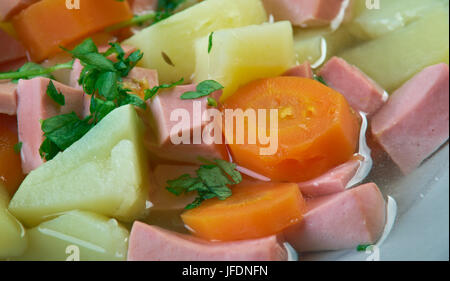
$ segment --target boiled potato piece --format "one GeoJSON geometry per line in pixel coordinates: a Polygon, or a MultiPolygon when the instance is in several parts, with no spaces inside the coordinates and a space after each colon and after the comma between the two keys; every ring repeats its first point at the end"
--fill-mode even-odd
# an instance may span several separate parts
{"type": "Polygon", "coordinates": [[[117,220],[93,213],[81,211],[71,211],[52,220],[41,223],[39,226],[28,230],[29,247],[25,252],[18,260],[39,261],[63,261],[67,260],[94,261],[105,261],[126,260],[129,234],[128,230],[119,224],[117,220]]]}
{"type": "Polygon", "coordinates": [[[430,0],[426,1],[420,0],[380,0],[380,9],[363,9],[361,13],[357,16],[349,26],[349,29],[352,34],[363,40],[374,39],[403,27],[416,20],[422,17],[431,11],[438,9],[448,9],[448,0],[430,0]]]}
{"type": "Polygon", "coordinates": [[[449,63],[449,15],[448,10],[436,10],[436,11],[421,19],[403,28],[344,52],[339,55],[352,64],[356,65],[388,91],[392,92],[413,76],[424,68],[428,66],[443,62],[449,63]]]}
{"type": "Polygon", "coordinates": [[[7,209],[9,201],[9,196],[7,191],[5,187],[0,183],[0,260],[18,256],[22,254],[25,250],[27,246],[27,239],[25,230],[20,222],[12,215],[11,215],[7,209]]]}
{"type": "Polygon", "coordinates": [[[90,211],[109,216],[125,221],[131,221],[143,214],[148,192],[148,170],[146,156],[142,142],[144,127],[133,106],[128,105],[116,109],[107,116],[81,139],[66,150],[28,175],[10,202],[9,209],[12,213],[28,226],[34,226],[51,216],[59,213],[76,209],[90,211]]]}
{"type": "Polygon", "coordinates": [[[346,28],[342,27],[334,31],[329,28],[325,28],[305,29],[297,28],[294,33],[294,49],[299,63],[302,63],[306,61],[310,62],[313,68],[316,68],[322,65],[326,60],[342,50],[351,46],[356,43],[355,38],[350,34],[346,28]]]}
{"type": "Polygon", "coordinates": [[[124,44],[135,46],[144,52],[144,56],[140,63],[140,66],[157,70],[161,83],[170,83],[184,77],[185,81],[190,81],[195,68],[194,41],[198,38],[205,36],[212,32],[220,29],[244,26],[254,24],[259,24],[267,21],[267,16],[261,1],[259,0],[208,0],[191,7],[143,30],[124,42],[124,44]]]}
{"type": "Polygon", "coordinates": [[[293,49],[293,33],[291,24],[286,21],[271,24],[268,23],[264,24],[217,31],[212,36],[212,41],[210,53],[208,53],[210,36],[206,36],[196,41],[196,68],[194,76],[194,81],[198,83],[204,80],[211,79],[218,81],[225,87],[221,99],[222,101],[231,95],[240,87],[256,79],[277,76],[283,73],[295,63],[295,57],[293,49]]]}

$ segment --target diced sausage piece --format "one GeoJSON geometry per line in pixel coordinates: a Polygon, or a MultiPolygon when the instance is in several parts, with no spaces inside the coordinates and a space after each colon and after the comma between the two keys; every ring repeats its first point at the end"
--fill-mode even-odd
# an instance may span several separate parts
{"type": "Polygon", "coordinates": [[[70,86],[77,89],[82,89],[82,87],[79,83],[79,80],[83,67],[80,61],[81,60],[76,59],[75,60],[72,66],[72,69],[69,80],[69,86],[70,86]]]}
{"type": "Polygon", "coordinates": [[[17,60],[26,57],[26,51],[20,42],[19,42],[14,38],[12,37],[2,29],[0,29],[0,64],[17,60]]]}
{"type": "Polygon", "coordinates": [[[25,57],[18,59],[11,61],[10,61],[3,63],[0,64],[0,72],[3,72],[16,71],[26,63],[28,62],[28,59],[25,57]]]}
{"type": "Polygon", "coordinates": [[[35,2],[39,1],[37,0],[1,0],[0,3],[0,21],[7,21],[22,10],[26,8],[35,2]]]}
{"type": "Polygon", "coordinates": [[[286,240],[299,252],[323,251],[328,250],[336,250],[354,248],[361,244],[373,244],[378,240],[383,231],[386,219],[386,210],[385,201],[378,187],[374,183],[369,183],[346,191],[326,196],[314,198],[307,201],[307,211],[304,216],[303,221],[289,228],[284,232],[286,240]]]}
{"type": "Polygon", "coordinates": [[[134,67],[126,78],[123,79],[125,89],[126,88],[133,91],[130,93],[140,96],[143,100],[145,97],[145,90],[150,89],[158,85],[159,85],[159,81],[157,71],[155,70],[138,67],[134,67]]]}
{"type": "Polygon", "coordinates": [[[327,195],[344,191],[347,185],[350,181],[355,175],[359,168],[361,163],[359,160],[351,160],[333,169],[321,176],[315,179],[305,182],[299,183],[298,185],[303,195],[310,197],[315,197],[327,195]]]}
{"type": "MultiPolygon", "coordinates": [[[[156,70],[147,69],[139,67],[134,67],[126,78],[123,78],[123,83],[124,87],[131,90],[130,94],[134,94],[137,95],[143,99],[145,98],[145,90],[150,89],[158,85],[159,85],[158,76],[156,70]]],[[[92,96],[85,94],[84,101],[84,109],[83,116],[85,117],[90,114],[90,105],[92,96]]],[[[79,68],[81,74],[82,67],[78,60],[78,63],[74,66],[73,71],[78,71],[79,68]]],[[[77,86],[75,88],[82,90],[82,88],[76,81],[77,86]]]]}
{"type": "Polygon", "coordinates": [[[17,111],[19,140],[22,144],[21,154],[22,160],[22,166],[23,170],[26,174],[39,167],[43,162],[39,153],[39,149],[44,139],[41,127],[40,120],[44,120],[54,116],[74,112],[81,117],[83,112],[83,92],[79,90],[69,87],[55,81],[53,82],[57,90],[65,96],[65,105],[61,106],[51,99],[46,93],[50,80],[51,79],[39,77],[28,80],[19,80],[17,89],[18,101],[17,111]]]}
{"type": "Polygon", "coordinates": [[[294,67],[290,69],[282,75],[285,76],[290,76],[301,77],[306,78],[313,79],[314,75],[311,67],[309,62],[306,62],[302,64],[294,67]]]}
{"type": "Polygon", "coordinates": [[[260,239],[229,242],[211,242],[188,235],[175,233],[158,227],[149,225],[136,221],[133,225],[129,240],[128,261],[234,261],[283,261],[287,260],[287,252],[279,236],[272,236],[260,239]]]}
{"type": "Polygon", "coordinates": [[[0,114],[2,114],[15,115],[17,111],[17,92],[16,94],[17,85],[13,83],[5,81],[3,82],[0,81],[0,114]]]}
{"type": "Polygon", "coordinates": [[[428,157],[449,139],[449,66],[443,63],[426,68],[407,82],[392,95],[386,105],[373,117],[371,122],[373,135],[378,142],[405,174],[412,172],[416,168],[428,157]]]}
{"type": "Polygon", "coordinates": [[[322,77],[329,86],[342,94],[347,100],[354,110],[365,112],[370,115],[379,110],[386,101],[388,97],[386,92],[374,81],[356,67],[351,65],[341,58],[333,57],[328,61],[320,71],[318,75],[322,77]]]}
{"type": "Polygon", "coordinates": [[[275,20],[289,20],[295,26],[299,26],[304,27],[309,26],[320,26],[329,25],[334,19],[338,17],[346,2],[346,0],[263,0],[264,5],[268,14],[274,15],[275,20]]]}
{"type": "Polygon", "coordinates": [[[181,210],[194,201],[196,195],[194,193],[190,194],[184,194],[177,196],[170,192],[166,189],[168,180],[173,180],[184,174],[188,174],[194,177],[195,175],[195,171],[199,168],[195,166],[173,165],[158,165],[153,172],[152,181],[152,188],[150,188],[151,192],[149,197],[152,204],[152,210],[181,210]]]}
{"type": "MultiPolygon", "coordinates": [[[[145,141],[148,150],[160,159],[185,163],[201,164],[199,157],[210,159],[217,158],[222,159],[226,158],[227,154],[220,130],[209,130],[213,124],[204,120],[202,117],[208,109],[207,101],[207,97],[195,99],[182,100],[180,97],[183,93],[196,90],[196,85],[192,84],[188,85],[178,86],[161,92],[151,100],[147,101],[151,114],[151,120],[152,134],[148,135],[145,141]],[[222,144],[218,144],[214,139],[211,139],[210,144],[205,143],[202,135],[209,135],[214,137],[220,133],[219,137],[222,144]]],[[[209,95],[218,101],[222,91],[217,91],[209,95]]]]}
{"type": "Polygon", "coordinates": [[[134,14],[141,14],[150,11],[155,11],[157,8],[158,4],[158,0],[130,0],[130,5],[134,14]]]}

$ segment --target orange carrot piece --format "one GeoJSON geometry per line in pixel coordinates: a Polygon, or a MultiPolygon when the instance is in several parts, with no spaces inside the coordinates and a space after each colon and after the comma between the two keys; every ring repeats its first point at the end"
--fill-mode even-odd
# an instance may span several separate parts
{"type": "Polygon", "coordinates": [[[40,61],[60,51],[59,46],[66,46],[89,35],[100,31],[109,26],[132,18],[132,14],[127,1],[120,2],[113,0],[80,0],[80,9],[67,9],[65,0],[41,0],[22,11],[19,15],[14,18],[12,22],[19,38],[30,53],[31,57],[34,61],[40,61]]]}
{"type": "Polygon", "coordinates": [[[254,144],[248,144],[248,126],[259,128],[254,124],[250,124],[246,117],[244,133],[245,137],[245,144],[236,144],[236,132],[232,138],[229,134],[225,136],[228,140],[230,149],[235,160],[239,165],[264,175],[274,180],[280,181],[297,182],[306,181],[321,175],[332,168],[349,160],[355,152],[359,134],[359,120],[352,110],[343,96],[334,90],[314,80],[296,77],[278,77],[255,81],[241,88],[223,104],[225,109],[278,109],[278,151],[273,155],[260,155],[260,148],[269,146],[258,143],[254,144]]]}
{"type": "Polygon", "coordinates": [[[216,199],[207,200],[198,207],[182,214],[182,220],[193,232],[197,236],[210,240],[228,241],[248,239],[263,237],[278,233],[287,227],[298,222],[302,219],[305,208],[305,202],[297,185],[288,183],[254,183],[244,182],[232,188],[233,195],[227,199],[223,201],[216,199]]]}

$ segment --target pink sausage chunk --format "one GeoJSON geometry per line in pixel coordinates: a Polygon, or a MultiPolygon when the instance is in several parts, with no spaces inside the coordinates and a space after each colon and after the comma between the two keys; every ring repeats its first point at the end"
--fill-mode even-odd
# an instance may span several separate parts
{"type": "MultiPolygon", "coordinates": [[[[202,116],[208,108],[207,97],[195,99],[182,100],[180,96],[186,92],[196,90],[196,85],[192,84],[188,85],[178,86],[159,93],[152,99],[147,101],[151,114],[151,122],[152,133],[148,135],[145,141],[148,150],[158,158],[164,160],[186,163],[201,164],[199,157],[210,159],[218,158],[222,159],[226,157],[226,149],[224,144],[217,144],[213,141],[210,145],[204,142],[202,137],[205,127],[210,123],[202,120],[202,116]],[[183,122],[178,114],[182,112],[187,115],[183,122]],[[186,136],[186,140],[178,141],[177,138],[182,135],[186,136]],[[200,137],[195,144],[194,134],[200,137]],[[171,121],[171,114],[173,114],[172,119],[176,121],[171,121]],[[196,115],[199,119],[195,121],[196,115]],[[176,143],[177,141],[182,143],[176,143]]],[[[210,96],[218,100],[222,91],[217,91],[210,96]]],[[[221,139],[222,133],[218,132],[221,139]]]]}
{"type": "Polygon", "coordinates": [[[370,183],[342,192],[322,197],[311,199],[307,201],[307,212],[305,213],[303,221],[289,228],[284,232],[286,240],[299,252],[323,251],[328,250],[336,250],[354,248],[361,244],[371,244],[376,242],[382,234],[384,228],[386,217],[386,208],[385,201],[378,187],[374,184],[370,183]]]}
{"type": "Polygon", "coordinates": [[[177,196],[170,192],[166,189],[168,180],[173,180],[182,175],[187,174],[195,177],[196,173],[194,172],[199,168],[196,166],[172,165],[158,165],[153,172],[153,176],[151,178],[152,186],[149,198],[153,205],[152,210],[183,210],[186,206],[194,201],[196,195],[193,193],[188,194],[184,194],[177,196]]]}
{"type": "Polygon", "coordinates": [[[1,0],[0,3],[0,21],[6,21],[10,19],[15,15],[35,2],[39,1],[37,0],[1,0]]]}
{"type": "MultiPolygon", "coordinates": [[[[14,38],[4,31],[5,30],[0,29],[0,64],[4,64],[5,63],[14,61],[25,58],[26,56],[26,51],[20,42],[19,42],[14,38]]],[[[4,0],[2,0],[0,3],[3,3],[4,0]]]]}
{"type": "Polygon", "coordinates": [[[404,174],[408,174],[418,167],[421,163],[449,139],[449,66],[443,63],[426,68],[407,82],[392,95],[387,103],[371,120],[372,132],[377,141],[399,167],[404,174]]]}
{"type": "Polygon", "coordinates": [[[46,93],[50,79],[39,77],[29,80],[19,80],[17,89],[18,99],[17,115],[18,121],[18,128],[19,140],[22,144],[21,154],[22,160],[22,167],[25,174],[26,174],[39,167],[43,162],[39,153],[39,149],[44,139],[41,127],[40,120],[44,120],[57,115],[74,112],[81,117],[83,112],[83,92],[79,90],[69,87],[55,81],[53,82],[57,90],[65,96],[65,105],[61,106],[51,99],[46,93]]]}
{"type": "Polygon", "coordinates": [[[329,25],[338,15],[345,0],[263,0],[264,5],[268,14],[272,14],[277,21],[282,20],[289,20],[293,25],[305,27],[306,26],[320,26],[329,25]]]}
{"type": "Polygon", "coordinates": [[[290,69],[282,75],[285,76],[290,76],[306,78],[313,79],[314,77],[314,75],[311,67],[309,62],[306,62],[302,64],[294,67],[290,69]]]}
{"type": "Polygon", "coordinates": [[[211,242],[188,235],[180,234],[149,225],[136,221],[133,226],[130,236],[129,244],[128,257],[128,261],[283,261],[287,260],[287,251],[283,246],[279,237],[273,236],[259,239],[230,242],[211,242]]]}
{"type": "Polygon", "coordinates": [[[322,77],[329,86],[344,95],[351,107],[358,111],[364,112],[370,115],[380,109],[387,99],[387,95],[383,89],[374,81],[356,67],[351,65],[341,58],[333,57],[328,61],[320,71],[318,75],[322,77]]]}
{"type": "Polygon", "coordinates": [[[3,114],[11,115],[15,115],[17,111],[17,95],[16,91],[17,85],[13,83],[4,81],[6,82],[0,82],[0,113],[3,114]]]}
{"type": "Polygon", "coordinates": [[[145,12],[151,11],[155,11],[157,8],[158,4],[158,0],[132,0],[131,2],[130,0],[132,10],[134,14],[141,14],[145,12]]]}
{"type": "Polygon", "coordinates": [[[344,191],[347,185],[350,181],[355,175],[357,171],[360,166],[360,160],[351,160],[333,169],[321,176],[315,179],[305,182],[299,183],[298,185],[303,195],[310,197],[315,197],[327,195],[344,191]]]}

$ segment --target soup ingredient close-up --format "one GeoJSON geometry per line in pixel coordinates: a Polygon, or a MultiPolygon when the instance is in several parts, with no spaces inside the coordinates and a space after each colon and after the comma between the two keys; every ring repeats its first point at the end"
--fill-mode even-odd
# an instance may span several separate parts
{"type": "Polygon", "coordinates": [[[0,0],[0,261],[272,261],[315,260],[448,260],[449,120],[449,0],[137,0],[0,0]]]}

